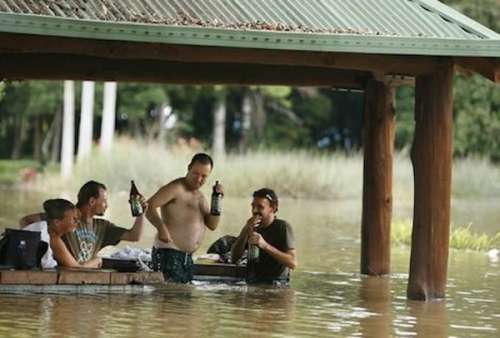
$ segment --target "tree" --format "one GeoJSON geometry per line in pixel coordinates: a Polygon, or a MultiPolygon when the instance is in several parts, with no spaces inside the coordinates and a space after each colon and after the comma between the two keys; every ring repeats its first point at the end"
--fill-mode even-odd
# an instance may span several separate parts
{"type": "Polygon", "coordinates": [[[226,126],[226,88],[223,86],[214,86],[214,94],[216,98],[213,113],[213,139],[212,150],[215,157],[220,159],[224,158],[226,150],[225,138],[226,126]]]}
{"type": "Polygon", "coordinates": [[[95,86],[94,82],[90,81],[84,81],[82,84],[80,124],[79,131],[79,137],[77,157],[78,160],[81,161],[87,158],[90,154],[92,145],[93,125],[94,101],[94,90],[95,86]]]}
{"type": "Polygon", "coordinates": [[[102,151],[107,152],[111,150],[113,142],[113,138],[115,130],[115,118],[117,85],[116,82],[106,82],[104,85],[103,102],[102,117],[102,121],[100,143],[100,147],[102,151]]]}
{"type": "Polygon", "coordinates": [[[63,127],[62,147],[61,156],[61,176],[66,179],[71,176],[73,167],[74,147],[74,116],[75,86],[74,81],[64,81],[64,104],[63,127]]]}

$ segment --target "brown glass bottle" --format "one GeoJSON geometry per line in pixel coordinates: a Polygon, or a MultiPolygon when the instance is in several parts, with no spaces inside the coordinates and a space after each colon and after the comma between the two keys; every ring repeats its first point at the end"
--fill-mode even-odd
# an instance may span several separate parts
{"type": "Polygon", "coordinates": [[[141,196],[133,180],[131,182],[131,186],[129,200],[132,216],[135,217],[142,215],[144,211],[142,205],[140,201],[141,196]]]}
{"type": "Polygon", "coordinates": [[[213,215],[218,216],[221,214],[222,208],[222,201],[223,195],[222,193],[217,191],[216,188],[220,181],[216,181],[215,185],[214,185],[212,190],[211,201],[210,214],[213,215]]]}
{"type": "Polygon", "coordinates": [[[247,243],[247,273],[246,278],[247,282],[252,282],[256,281],[257,276],[256,275],[256,270],[259,259],[260,250],[258,246],[254,244],[247,243]]]}

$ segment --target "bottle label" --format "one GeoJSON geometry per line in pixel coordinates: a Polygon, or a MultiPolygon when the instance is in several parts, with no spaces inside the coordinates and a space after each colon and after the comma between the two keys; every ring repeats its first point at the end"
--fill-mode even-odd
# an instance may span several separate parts
{"type": "Polygon", "coordinates": [[[254,262],[258,260],[259,256],[259,247],[256,245],[249,245],[248,254],[248,260],[254,261],[254,262]]]}
{"type": "Polygon", "coordinates": [[[212,215],[220,215],[222,210],[222,200],[220,195],[215,195],[215,193],[212,197],[211,204],[211,211],[210,211],[212,215]]]}
{"type": "Polygon", "coordinates": [[[130,203],[132,216],[136,217],[142,215],[143,211],[143,209],[139,199],[139,196],[132,196],[130,199],[130,203]]]}

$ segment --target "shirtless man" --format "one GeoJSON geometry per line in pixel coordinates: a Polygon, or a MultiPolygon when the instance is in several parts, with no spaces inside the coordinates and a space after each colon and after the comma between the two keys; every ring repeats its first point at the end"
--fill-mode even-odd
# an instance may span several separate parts
{"type": "MultiPolygon", "coordinates": [[[[167,279],[177,282],[187,283],[191,281],[193,273],[192,269],[193,263],[191,255],[200,247],[206,229],[215,230],[218,225],[220,216],[210,214],[209,205],[207,200],[200,190],[213,169],[213,162],[210,156],[201,152],[194,156],[189,164],[186,176],[175,179],[158,190],[148,201],[149,208],[146,214],[147,219],[155,226],[158,231],[153,247],[152,257],[154,269],[162,271],[167,279]],[[159,207],[161,211],[161,215],[157,212],[159,207]]],[[[218,183],[216,190],[222,193],[224,188],[218,183]]]]}

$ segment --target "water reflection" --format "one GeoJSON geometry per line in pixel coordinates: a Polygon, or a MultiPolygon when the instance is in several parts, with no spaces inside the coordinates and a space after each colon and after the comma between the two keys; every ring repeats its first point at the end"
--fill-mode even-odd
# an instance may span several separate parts
{"type": "Polygon", "coordinates": [[[368,315],[360,319],[360,331],[363,337],[390,337],[392,333],[391,323],[393,319],[390,286],[390,278],[385,276],[378,277],[366,276],[362,276],[359,291],[360,306],[366,309],[367,314],[368,315]]]}
{"type": "MultiPolygon", "coordinates": [[[[450,250],[447,299],[439,302],[411,302],[406,299],[409,259],[409,247],[397,247],[392,250],[392,274],[388,277],[368,277],[359,275],[359,235],[360,201],[285,201],[280,211],[281,217],[290,220],[295,231],[300,267],[292,275],[291,288],[280,289],[232,284],[197,283],[193,285],[166,284],[151,293],[141,294],[56,295],[0,295],[0,337],[28,336],[75,337],[337,337],[498,337],[500,332],[500,274],[498,262],[492,262],[484,253],[450,250]]],[[[0,227],[10,226],[20,215],[38,210],[38,203],[50,195],[11,191],[6,193],[11,197],[0,204],[0,227]]],[[[225,203],[227,210],[217,231],[208,233],[200,253],[222,234],[237,234],[248,213],[248,199],[227,199],[225,203]]],[[[126,195],[110,195],[110,208],[105,217],[127,227],[131,224],[126,195]]],[[[146,226],[144,239],[137,245],[150,248],[154,232],[151,226],[146,226]]],[[[500,209],[490,210],[489,214],[500,217],[500,209]]]]}
{"type": "Polygon", "coordinates": [[[448,329],[448,320],[446,304],[446,300],[435,300],[437,301],[425,302],[408,301],[408,305],[410,309],[410,314],[416,318],[415,329],[418,338],[419,337],[439,338],[448,337],[447,327],[448,329]]]}

